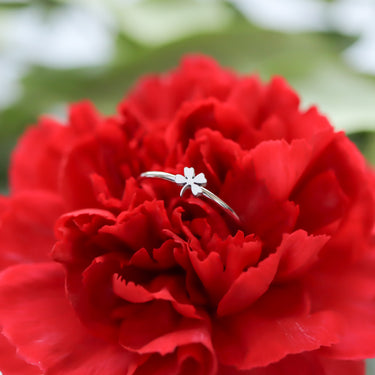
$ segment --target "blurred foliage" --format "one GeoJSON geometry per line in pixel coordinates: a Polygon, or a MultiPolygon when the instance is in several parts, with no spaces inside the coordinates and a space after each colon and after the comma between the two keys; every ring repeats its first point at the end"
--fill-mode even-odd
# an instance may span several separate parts
{"type": "Polygon", "coordinates": [[[357,132],[349,134],[348,134],[350,139],[354,142],[361,151],[366,157],[372,165],[375,165],[375,132],[367,131],[359,131],[361,132],[357,132]]]}
{"type": "MultiPolygon", "coordinates": [[[[148,12],[142,22],[146,22],[148,27],[130,27],[129,18],[133,13],[122,12],[112,4],[114,17],[117,23],[115,30],[115,52],[111,62],[105,66],[70,69],[55,69],[44,66],[32,66],[21,79],[22,94],[15,102],[0,112],[0,189],[6,187],[6,172],[9,154],[19,136],[27,125],[36,122],[39,115],[64,108],[67,103],[87,98],[91,100],[105,113],[114,113],[116,104],[141,74],[164,71],[176,66],[183,55],[189,53],[203,53],[212,56],[225,66],[231,67],[242,73],[257,73],[265,80],[276,74],[284,76],[301,95],[304,106],[315,104],[332,119],[333,123],[350,131],[354,129],[375,129],[375,78],[358,74],[345,64],[339,54],[354,42],[353,38],[333,33],[288,34],[260,29],[249,23],[232,5],[219,1],[203,5],[195,1],[148,0],[141,3],[141,7],[148,12]],[[157,17],[177,18],[177,25],[187,15],[197,14],[195,28],[187,30],[182,35],[174,33],[172,27],[157,40],[151,21],[152,9],[159,9],[157,17]],[[207,21],[210,14],[216,14],[219,21],[215,23],[207,21]],[[168,12],[159,12],[173,5],[168,12]]],[[[374,147],[375,141],[373,133],[368,132],[352,136],[371,162],[375,163],[374,147]]],[[[68,2],[48,1],[39,0],[35,6],[46,4],[50,6],[69,6],[68,2]]],[[[164,20],[159,18],[156,27],[160,27],[164,20]]],[[[20,2],[17,6],[26,5],[31,2],[20,2]]]]}
{"type": "Polygon", "coordinates": [[[371,359],[371,360],[366,361],[366,373],[367,375],[371,375],[375,374],[375,359],[371,359]]]}
{"type": "Polygon", "coordinates": [[[62,5],[61,1],[55,0],[5,0],[0,0],[0,9],[11,9],[25,7],[36,6],[40,6],[45,8],[46,9],[54,7],[57,7],[62,5]]]}

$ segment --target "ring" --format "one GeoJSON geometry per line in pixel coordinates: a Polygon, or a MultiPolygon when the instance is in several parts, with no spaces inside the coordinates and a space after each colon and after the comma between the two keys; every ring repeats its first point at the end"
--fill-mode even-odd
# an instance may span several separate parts
{"type": "Polygon", "coordinates": [[[200,173],[197,175],[195,175],[195,171],[193,167],[184,167],[184,175],[178,174],[174,175],[170,173],[158,171],[149,171],[145,172],[140,175],[141,178],[156,178],[165,180],[176,183],[177,185],[182,186],[180,193],[180,197],[182,197],[186,190],[190,188],[193,195],[197,197],[200,196],[204,196],[213,201],[219,206],[225,210],[232,218],[239,222],[240,219],[233,209],[222,200],[210,191],[205,188],[207,181],[204,173],[200,173]]]}

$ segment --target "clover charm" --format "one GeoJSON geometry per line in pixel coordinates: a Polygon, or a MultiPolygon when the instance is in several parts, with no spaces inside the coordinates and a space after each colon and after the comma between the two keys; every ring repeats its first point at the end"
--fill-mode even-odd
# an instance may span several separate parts
{"type": "Polygon", "coordinates": [[[184,171],[184,176],[179,174],[175,174],[175,182],[179,185],[183,186],[180,192],[180,196],[182,197],[185,191],[190,187],[191,191],[194,196],[199,196],[197,195],[202,194],[202,190],[201,186],[205,186],[207,182],[204,173],[200,173],[195,177],[195,171],[193,167],[190,168],[185,166],[184,171]]]}

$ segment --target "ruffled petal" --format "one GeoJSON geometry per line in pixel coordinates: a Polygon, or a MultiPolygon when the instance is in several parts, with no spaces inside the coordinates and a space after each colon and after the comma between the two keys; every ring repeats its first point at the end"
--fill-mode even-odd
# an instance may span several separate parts
{"type": "Polygon", "coordinates": [[[168,237],[165,233],[165,229],[171,229],[171,227],[163,201],[145,201],[144,203],[132,210],[128,211],[123,211],[121,215],[119,216],[115,225],[104,227],[101,231],[101,233],[108,233],[122,241],[125,246],[134,252],[142,248],[144,248],[151,252],[154,248],[159,248],[168,237]]]}
{"type": "Polygon", "coordinates": [[[314,309],[328,308],[338,312],[341,316],[340,341],[325,351],[333,358],[348,360],[356,360],[375,357],[375,282],[374,278],[375,258],[374,253],[369,253],[360,260],[348,262],[344,257],[340,259],[336,257],[332,258],[327,254],[316,269],[311,271],[305,280],[305,288],[311,293],[314,309]]]}
{"type": "MultiPolygon", "coordinates": [[[[184,284],[182,279],[177,277],[159,276],[147,285],[144,286],[138,285],[131,281],[127,282],[116,273],[113,277],[113,292],[119,297],[128,302],[137,304],[155,301],[168,301],[178,313],[187,317],[201,320],[202,318],[197,308],[191,304],[184,289],[184,284]]],[[[112,314],[116,315],[116,311],[112,314]]]]}
{"type": "Polygon", "coordinates": [[[272,196],[267,187],[264,181],[258,179],[255,172],[253,160],[251,155],[247,155],[238,161],[237,165],[229,172],[222,188],[221,198],[239,215],[245,233],[254,233],[260,237],[267,247],[275,247],[280,243],[283,232],[291,232],[294,228],[299,212],[299,208],[294,202],[288,201],[281,201],[272,196]]]}
{"type": "Polygon", "coordinates": [[[309,236],[304,230],[298,230],[290,234],[284,234],[283,239],[279,247],[282,254],[276,278],[279,281],[284,281],[299,276],[315,263],[318,261],[318,255],[330,238],[331,237],[325,235],[315,236],[309,236]]]}
{"type": "Polygon", "coordinates": [[[171,120],[176,112],[183,103],[194,101],[204,98],[211,97],[217,98],[222,100],[227,97],[237,79],[233,73],[220,67],[214,59],[201,55],[185,57],[180,66],[174,71],[169,74],[168,78],[157,76],[152,76],[144,77],[133,89],[121,105],[120,110],[122,113],[124,107],[128,105],[132,106],[148,120],[152,120],[152,124],[156,123],[165,125],[171,120]]]}
{"type": "MultiPolygon", "coordinates": [[[[212,350],[209,322],[208,321],[187,319],[177,313],[170,303],[160,300],[151,302],[147,304],[141,304],[124,307],[122,313],[124,318],[121,325],[119,342],[129,350],[144,354],[149,353],[158,353],[162,355],[173,352],[177,347],[194,343],[198,343],[202,344],[212,350]],[[151,315],[154,319],[149,319],[151,315]],[[156,320],[159,324],[154,324],[156,320]]],[[[117,315],[120,316],[120,311],[117,315]]]]}
{"type": "Polygon", "coordinates": [[[40,368],[29,363],[17,352],[16,347],[9,342],[6,337],[0,334],[0,371],[5,375],[42,375],[42,372],[40,368]]]}
{"type": "Polygon", "coordinates": [[[59,262],[70,265],[76,265],[82,270],[91,263],[92,259],[105,253],[110,250],[115,250],[117,244],[113,241],[109,241],[108,236],[104,235],[100,236],[98,233],[101,228],[106,225],[114,224],[116,220],[115,216],[109,211],[97,209],[84,209],[68,213],[60,217],[55,224],[55,230],[57,241],[54,246],[51,254],[54,259],[59,262]],[[93,235],[96,240],[89,240],[93,235]]]}
{"type": "Polygon", "coordinates": [[[31,127],[22,137],[12,155],[12,159],[10,171],[10,184],[12,192],[16,192],[29,189],[43,189],[55,191],[59,191],[59,178],[64,156],[76,139],[93,130],[101,119],[91,103],[86,101],[71,105],[69,112],[69,117],[67,127],[51,118],[43,117],[40,121],[37,126],[31,127]]]}
{"type": "Polygon", "coordinates": [[[98,207],[98,201],[95,188],[91,176],[96,175],[105,177],[106,184],[112,196],[119,198],[121,197],[125,184],[125,179],[129,177],[134,173],[137,177],[140,173],[138,167],[131,161],[135,157],[134,152],[129,151],[129,145],[124,132],[118,127],[109,123],[105,126],[99,127],[97,131],[80,138],[73,145],[64,159],[64,163],[60,175],[60,190],[66,202],[71,209],[78,209],[86,207],[98,207]],[[125,164],[127,168],[121,166],[125,164]]]}
{"type": "Polygon", "coordinates": [[[317,352],[306,353],[294,355],[290,355],[278,362],[270,365],[269,366],[247,371],[231,372],[220,374],[221,375],[278,375],[293,374],[316,375],[365,375],[365,365],[364,361],[343,361],[330,359],[320,356],[319,351],[317,352]]]}
{"type": "Polygon", "coordinates": [[[186,165],[194,165],[196,173],[203,172],[207,180],[207,188],[216,194],[220,194],[220,187],[225,180],[227,174],[237,162],[238,158],[244,153],[236,142],[226,138],[219,132],[215,130],[205,128],[198,131],[197,132],[194,139],[190,141],[185,153],[177,162],[186,165]]]}
{"type": "Polygon", "coordinates": [[[244,272],[235,280],[221,300],[217,310],[218,316],[223,316],[242,311],[248,307],[267,291],[275,276],[278,266],[280,260],[281,252],[278,251],[259,263],[257,267],[251,267],[246,271],[244,272]]]}
{"type": "Polygon", "coordinates": [[[55,241],[53,228],[55,222],[64,209],[64,206],[59,196],[47,191],[24,191],[7,198],[2,198],[2,211],[0,214],[0,269],[19,263],[46,261],[50,259],[49,254],[55,241]]]}
{"type": "Polygon", "coordinates": [[[52,119],[47,118],[43,118],[37,126],[29,128],[21,138],[13,152],[12,157],[10,171],[10,181],[11,191],[15,193],[23,190],[32,189],[42,189],[58,191],[58,173],[63,154],[66,129],[63,125],[52,119]]]}
{"type": "Polygon", "coordinates": [[[310,312],[309,300],[301,290],[292,285],[286,285],[272,288],[249,309],[240,314],[219,319],[215,322],[213,334],[214,345],[217,351],[219,360],[223,364],[232,366],[238,369],[243,370],[266,366],[280,360],[290,354],[296,354],[314,350],[337,343],[339,339],[338,333],[340,328],[338,315],[331,311],[310,312]]]}
{"type": "Polygon", "coordinates": [[[45,372],[51,375],[90,375],[94,373],[109,373],[115,375],[123,375],[128,369],[132,356],[117,345],[102,341],[91,336],[81,324],[65,296],[64,283],[64,272],[60,265],[52,263],[13,266],[0,275],[0,320],[5,336],[13,342],[23,357],[30,363],[39,365],[45,372]]]}
{"type": "Polygon", "coordinates": [[[279,200],[287,200],[292,191],[308,165],[311,158],[311,149],[308,143],[303,140],[294,140],[290,145],[284,141],[273,141],[263,142],[256,147],[251,153],[256,176],[258,180],[263,180],[268,190],[273,197],[279,200]]]}
{"type": "Polygon", "coordinates": [[[311,232],[315,232],[324,231],[324,227],[340,219],[341,219],[348,207],[349,199],[343,191],[333,170],[328,170],[316,176],[309,181],[295,199],[298,204],[299,204],[301,213],[298,219],[297,226],[311,232]]]}

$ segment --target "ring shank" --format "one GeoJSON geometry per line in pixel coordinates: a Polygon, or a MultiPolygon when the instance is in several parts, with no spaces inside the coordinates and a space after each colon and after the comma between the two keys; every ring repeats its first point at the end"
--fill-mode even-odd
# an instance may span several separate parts
{"type": "Polygon", "coordinates": [[[157,178],[166,180],[171,182],[175,182],[175,175],[174,175],[170,173],[158,171],[147,171],[149,172],[145,172],[140,175],[141,178],[157,178]]]}
{"type": "Polygon", "coordinates": [[[233,218],[234,218],[238,221],[240,221],[240,219],[233,209],[222,200],[206,188],[202,187],[202,195],[203,195],[212,200],[218,205],[229,212],[233,218]]]}

